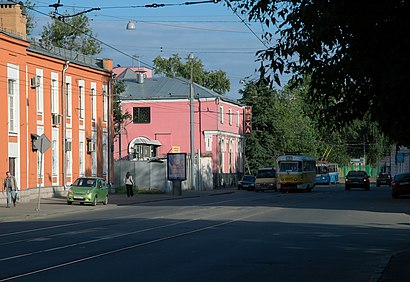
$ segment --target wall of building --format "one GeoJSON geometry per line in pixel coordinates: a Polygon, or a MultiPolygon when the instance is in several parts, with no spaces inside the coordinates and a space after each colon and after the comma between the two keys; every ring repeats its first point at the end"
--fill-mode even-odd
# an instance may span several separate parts
{"type": "MultiPolygon", "coordinates": [[[[81,175],[94,175],[107,177],[109,173],[109,129],[110,89],[111,71],[70,61],[64,77],[63,72],[67,60],[46,52],[39,52],[29,48],[30,43],[12,35],[0,31],[0,43],[1,47],[0,66],[0,87],[4,102],[0,104],[0,133],[7,138],[0,139],[0,162],[1,182],[7,171],[14,167],[14,173],[19,186],[22,191],[22,199],[28,200],[37,194],[30,191],[42,187],[42,191],[53,191],[57,193],[81,175]],[[41,136],[43,133],[50,142],[50,148],[42,154],[37,150],[33,150],[32,136],[41,136]],[[67,88],[71,88],[72,103],[70,108],[71,116],[63,117],[63,102],[68,93],[67,88]],[[84,118],[79,118],[80,107],[79,100],[79,85],[83,85],[84,93],[84,118]],[[64,150],[64,132],[66,139],[72,140],[72,150],[66,154],[64,150]],[[87,153],[87,140],[95,142],[95,151],[87,153]],[[61,123],[53,125],[53,113],[61,116],[61,123]],[[12,98],[8,95],[11,82],[14,87],[12,98]],[[66,166],[64,160],[66,155],[70,155],[70,164],[66,166]],[[14,120],[14,128],[10,129],[10,117],[14,120]],[[36,79],[37,84],[32,87],[30,79],[36,79]],[[63,167],[69,167],[66,172],[63,167]],[[64,120],[66,126],[64,130],[64,120]]],[[[2,194],[1,200],[5,199],[2,194]]]]}

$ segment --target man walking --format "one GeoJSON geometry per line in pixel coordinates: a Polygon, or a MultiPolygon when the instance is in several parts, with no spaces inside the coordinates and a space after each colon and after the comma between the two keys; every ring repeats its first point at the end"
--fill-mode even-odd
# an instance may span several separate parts
{"type": "Polygon", "coordinates": [[[6,173],[6,178],[4,179],[3,186],[3,191],[6,190],[7,194],[7,208],[10,208],[10,200],[12,200],[14,206],[16,205],[17,195],[18,192],[17,185],[15,178],[11,174],[8,170],[6,173]]]}

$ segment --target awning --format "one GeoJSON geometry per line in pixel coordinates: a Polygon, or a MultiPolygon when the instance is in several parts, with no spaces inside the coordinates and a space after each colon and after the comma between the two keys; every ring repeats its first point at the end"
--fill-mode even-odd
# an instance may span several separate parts
{"type": "Polygon", "coordinates": [[[135,145],[147,145],[162,146],[161,142],[157,140],[151,140],[145,137],[137,137],[130,143],[133,143],[135,145]]]}

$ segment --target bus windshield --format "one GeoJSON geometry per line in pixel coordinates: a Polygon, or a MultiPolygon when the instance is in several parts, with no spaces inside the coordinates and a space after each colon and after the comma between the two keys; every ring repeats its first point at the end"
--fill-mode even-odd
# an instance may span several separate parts
{"type": "Polygon", "coordinates": [[[279,171],[282,172],[291,172],[289,171],[296,172],[301,172],[302,170],[302,162],[300,161],[296,161],[298,162],[292,161],[294,162],[279,162],[279,171]]]}

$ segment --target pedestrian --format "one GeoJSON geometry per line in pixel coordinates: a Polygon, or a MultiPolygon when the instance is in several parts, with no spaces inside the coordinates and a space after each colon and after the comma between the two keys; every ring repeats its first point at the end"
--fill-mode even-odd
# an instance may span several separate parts
{"type": "Polygon", "coordinates": [[[128,173],[127,171],[124,182],[126,187],[127,197],[133,197],[133,191],[134,181],[132,176],[129,171],[128,173]]]}
{"type": "Polygon", "coordinates": [[[4,179],[3,186],[3,193],[5,189],[7,193],[7,208],[10,208],[10,203],[12,200],[13,205],[16,206],[16,202],[18,195],[18,190],[17,183],[15,179],[8,170],[6,173],[6,178],[4,179]]]}

